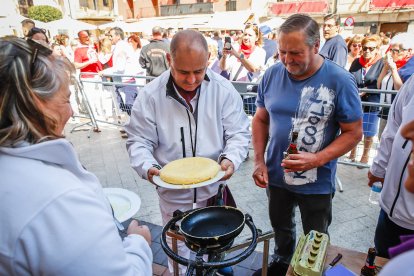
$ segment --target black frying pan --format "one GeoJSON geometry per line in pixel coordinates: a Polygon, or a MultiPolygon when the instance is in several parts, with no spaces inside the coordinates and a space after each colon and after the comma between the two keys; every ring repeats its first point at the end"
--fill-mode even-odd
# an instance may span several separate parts
{"type": "Polygon", "coordinates": [[[203,208],[194,211],[185,216],[182,220],[180,230],[182,234],[189,243],[195,244],[201,247],[215,247],[229,242],[239,235],[245,224],[245,216],[239,209],[227,206],[211,206],[203,208]]]}

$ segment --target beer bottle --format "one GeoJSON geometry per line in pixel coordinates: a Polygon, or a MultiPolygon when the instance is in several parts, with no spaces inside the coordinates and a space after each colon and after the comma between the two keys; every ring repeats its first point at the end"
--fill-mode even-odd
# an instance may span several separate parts
{"type": "Polygon", "coordinates": [[[287,154],[289,155],[290,154],[296,154],[298,153],[296,139],[297,141],[298,136],[298,132],[294,131],[292,132],[292,136],[290,144],[287,150],[287,154]]]}
{"type": "Polygon", "coordinates": [[[376,268],[375,264],[376,250],[375,248],[369,248],[368,253],[365,264],[362,268],[361,271],[361,276],[372,276],[376,275],[376,268]]]}

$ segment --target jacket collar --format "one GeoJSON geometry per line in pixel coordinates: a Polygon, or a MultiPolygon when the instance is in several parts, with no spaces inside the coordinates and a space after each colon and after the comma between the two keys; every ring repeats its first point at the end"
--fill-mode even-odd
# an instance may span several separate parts
{"type": "MultiPolygon", "coordinates": [[[[171,97],[177,100],[179,100],[179,98],[176,91],[174,87],[174,83],[172,75],[170,74],[168,81],[166,85],[166,95],[171,97]]],[[[204,81],[210,81],[210,79],[207,74],[207,71],[204,78],[204,81]]]]}

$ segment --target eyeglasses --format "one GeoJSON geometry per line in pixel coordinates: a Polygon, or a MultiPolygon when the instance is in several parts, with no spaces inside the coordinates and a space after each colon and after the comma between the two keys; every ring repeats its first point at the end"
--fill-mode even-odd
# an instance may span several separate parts
{"type": "Polygon", "coordinates": [[[369,50],[371,52],[377,49],[377,47],[368,47],[364,46],[363,45],[362,50],[365,51],[369,50]]]}
{"type": "Polygon", "coordinates": [[[34,67],[34,65],[36,61],[39,54],[39,53],[43,55],[44,56],[48,56],[52,54],[53,52],[51,49],[32,39],[27,39],[27,41],[29,45],[32,49],[33,50],[31,59],[30,64],[30,70],[33,77],[34,67]]]}
{"type": "Polygon", "coordinates": [[[392,51],[394,53],[399,53],[405,50],[395,49],[390,49],[390,51],[392,51]]]}
{"type": "Polygon", "coordinates": [[[362,44],[353,43],[352,46],[356,48],[356,47],[361,48],[362,46],[362,44]]]}

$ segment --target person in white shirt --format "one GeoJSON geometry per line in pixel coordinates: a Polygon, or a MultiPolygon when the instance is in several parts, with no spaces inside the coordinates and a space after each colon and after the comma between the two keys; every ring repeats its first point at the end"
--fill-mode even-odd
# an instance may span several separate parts
{"type": "Polygon", "coordinates": [[[0,39],[0,135],[0,173],[1,177],[0,196],[0,275],[58,275],[62,276],[89,275],[152,275],[151,235],[147,226],[139,226],[136,220],[130,223],[124,241],[120,237],[110,204],[104,193],[98,178],[83,167],[71,143],[64,138],[62,133],[66,123],[73,113],[69,100],[70,96],[69,84],[74,73],[74,67],[65,57],[52,55],[52,50],[33,41],[10,36],[0,39]]]}
{"type": "MultiPolygon", "coordinates": [[[[134,52],[132,46],[124,40],[125,37],[122,29],[118,27],[115,27],[110,30],[110,38],[114,46],[112,58],[113,66],[104,70],[100,72],[100,75],[109,74],[117,74],[126,75],[125,77],[115,76],[113,78],[114,82],[121,82],[129,84],[135,84],[135,79],[133,78],[140,70],[140,66],[138,61],[134,59],[134,52]]],[[[133,85],[120,86],[118,85],[116,89],[124,94],[117,98],[120,102],[121,109],[126,112],[130,115],[131,109],[135,99],[137,95],[137,87],[133,85]]]]}

